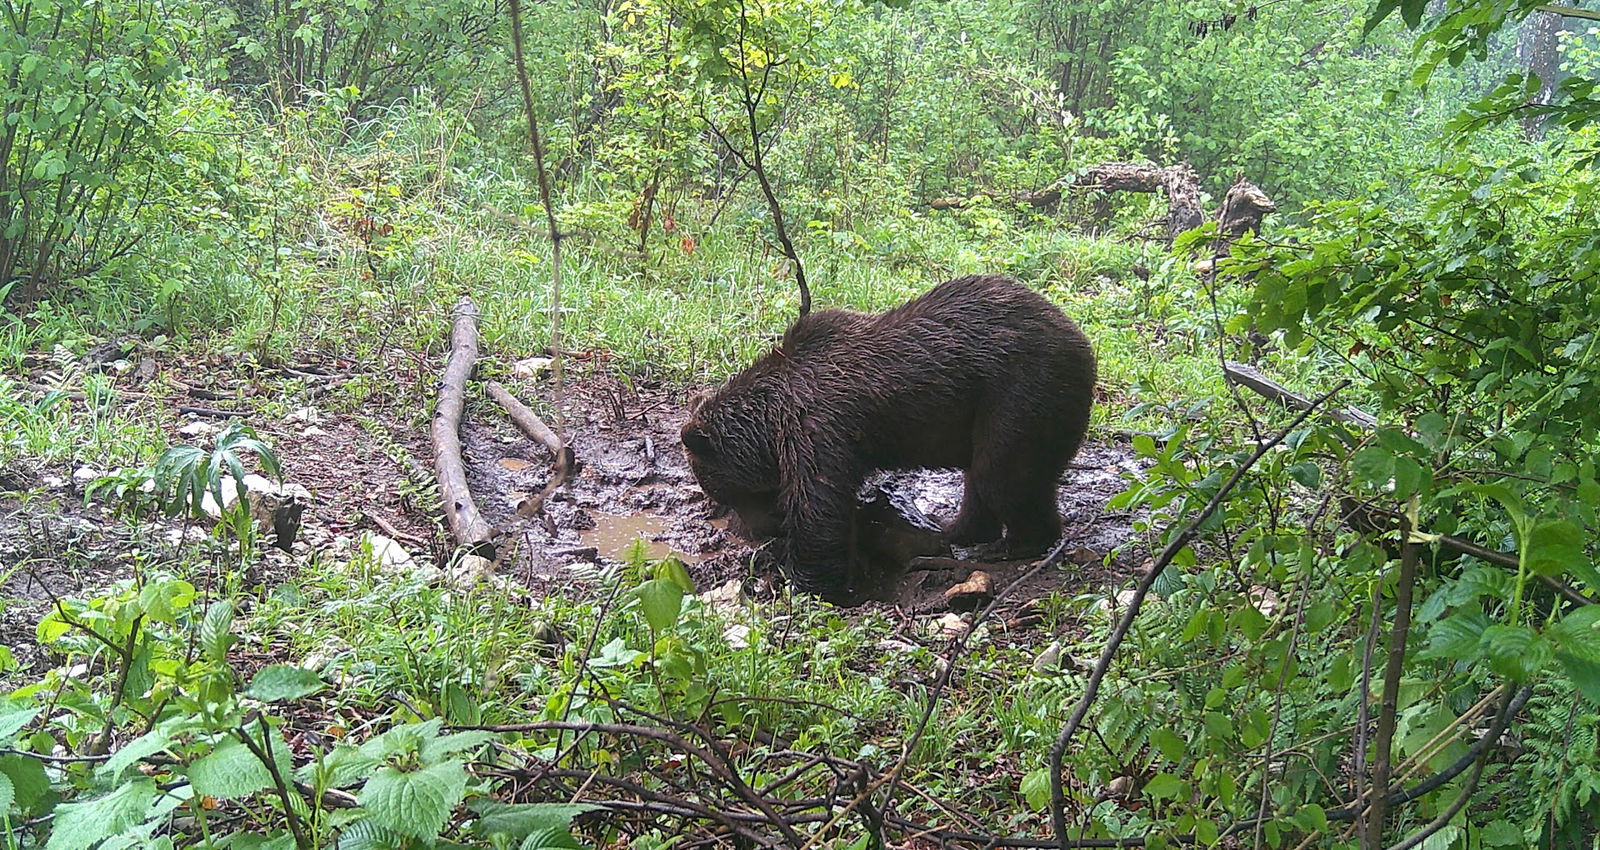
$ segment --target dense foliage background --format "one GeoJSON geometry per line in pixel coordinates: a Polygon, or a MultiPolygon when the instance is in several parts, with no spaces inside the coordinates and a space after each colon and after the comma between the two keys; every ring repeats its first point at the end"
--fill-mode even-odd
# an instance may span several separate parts
{"type": "MultiPolygon", "coordinates": [[[[1034,645],[973,636],[893,653],[890,619],[791,599],[728,612],[700,602],[682,565],[643,557],[532,607],[493,587],[466,592],[384,578],[362,560],[311,559],[292,582],[263,587],[248,567],[263,555],[246,516],[221,522],[206,543],[123,555],[128,577],[81,598],[55,599],[35,632],[45,660],[25,663],[0,646],[0,847],[402,847],[749,846],[702,812],[618,821],[599,804],[734,778],[792,800],[856,795],[844,763],[904,777],[907,817],[1032,846],[1198,845],[1295,847],[1600,848],[1600,572],[1596,569],[1600,440],[1600,180],[1596,176],[1600,13],[1514,0],[1144,0],[558,0],[523,8],[528,69],[565,249],[558,306],[503,2],[457,0],[0,0],[0,468],[117,470],[85,484],[89,500],[186,517],[229,470],[274,469],[274,447],[232,428],[205,449],[179,445],[106,376],[63,366],[43,388],[31,376],[116,337],[210,368],[266,373],[307,352],[371,366],[324,402],[368,422],[426,423],[431,388],[385,376],[430,373],[456,295],[470,292],[489,316],[486,345],[519,356],[546,348],[557,307],[567,348],[609,354],[596,369],[630,381],[711,382],[739,368],[795,315],[797,270],[773,234],[785,224],[819,305],[882,309],[956,273],[1007,272],[1048,294],[1084,323],[1103,360],[1098,438],[1123,435],[1150,464],[1107,509],[1136,517],[1140,550],[1174,554],[1143,592],[1086,586],[1049,597],[1034,645]],[[1192,167],[1210,212],[1241,176],[1278,205],[1260,232],[1218,249],[1214,223],[1167,244],[1161,195],[1067,190],[1057,205],[1017,201],[1108,161],[1192,167]],[[1330,390],[1373,420],[1286,411],[1223,381],[1224,360],[1246,360],[1310,399],[1330,390]],[[631,724],[704,740],[718,766],[698,777],[684,748],[578,734],[565,724],[631,724]],[[1048,752],[1092,679],[1100,689],[1056,776],[1048,752]],[[780,752],[830,753],[831,781],[786,779],[780,752]],[[314,704],[331,719],[317,738],[285,734],[314,704]],[[583,771],[638,779],[629,793],[581,784],[583,771]],[[577,770],[570,800],[530,792],[577,770]],[[1399,792],[1363,812],[1373,787],[1399,792]]],[[[808,847],[937,846],[904,824],[855,814],[796,825],[808,847]]],[[[8,523],[56,499],[2,476],[8,523]]],[[[98,556],[72,546],[49,550],[69,570],[98,556]]],[[[8,582],[41,565],[25,556],[0,568],[8,582]]]]}

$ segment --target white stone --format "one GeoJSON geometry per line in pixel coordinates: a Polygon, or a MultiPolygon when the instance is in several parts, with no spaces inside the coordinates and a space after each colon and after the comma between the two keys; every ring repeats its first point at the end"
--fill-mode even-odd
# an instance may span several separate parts
{"type": "Polygon", "coordinates": [[[524,378],[536,377],[537,373],[547,368],[554,362],[552,357],[531,357],[516,362],[513,366],[512,372],[514,376],[524,378]]]}
{"type": "Polygon", "coordinates": [[[743,624],[731,624],[723,631],[723,637],[730,647],[737,650],[749,648],[750,627],[743,624]]]}

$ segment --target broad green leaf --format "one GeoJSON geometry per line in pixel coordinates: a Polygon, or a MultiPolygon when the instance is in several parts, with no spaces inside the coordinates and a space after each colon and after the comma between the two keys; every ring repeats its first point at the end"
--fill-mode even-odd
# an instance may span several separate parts
{"type": "Polygon", "coordinates": [[[159,793],[153,780],[147,777],[139,777],[117,788],[106,795],[82,802],[63,804],[56,809],[46,850],[84,850],[142,821],[159,793]]]}
{"type": "Polygon", "coordinates": [[[15,790],[9,777],[5,773],[0,773],[0,817],[9,813],[15,800],[15,790]]]}
{"type": "Polygon", "coordinates": [[[32,814],[49,793],[51,789],[49,777],[42,763],[38,760],[19,755],[0,756],[0,774],[5,775],[12,789],[14,801],[18,809],[25,814],[32,814]]]}
{"type": "Polygon", "coordinates": [[[1487,846],[1503,847],[1508,846],[1523,846],[1524,838],[1520,829],[1508,820],[1501,819],[1489,823],[1480,830],[1479,837],[1483,844],[1487,846]]]}
{"type": "Polygon", "coordinates": [[[157,622],[172,623],[176,621],[177,614],[191,605],[196,595],[195,586],[185,581],[174,579],[148,583],[139,595],[140,606],[148,618],[157,622]]]}
{"type": "Polygon", "coordinates": [[[603,806],[584,804],[543,803],[523,804],[506,804],[482,799],[470,806],[479,816],[472,830],[480,837],[489,838],[499,834],[517,842],[536,832],[547,830],[569,830],[573,818],[585,813],[604,810],[603,806]]]}
{"type": "Polygon", "coordinates": [[[163,724],[123,746],[94,772],[101,781],[113,782],[128,768],[140,760],[166,749],[171,740],[169,729],[163,724]]]}
{"type": "Polygon", "coordinates": [[[383,767],[368,779],[358,797],[359,804],[369,811],[373,822],[405,835],[430,840],[438,836],[451,810],[462,800],[468,776],[459,761],[447,761],[414,771],[404,772],[392,766],[383,767]]]}
{"type": "Polygon", "coordinates": [[[656,570],[657,578],[667,579],[675,584],[686,594],[693,594],[696,589],[694,583],[682,561],[678,558],[669,556],[658,563],[656,570]]]}
{"type": "Polygon", "coordinates": [[[1552,647],[1542,636],[1525,627],[1500,624],[1488,626],[1483,635],[1483,644],[1489,659],[1490,668],[1501,675],[1519,682],[1527,681],[1537,674],[1552,655],[1552,647]]]}
{"type": "Polygon", "coordinates": [[[1421,656],[1425,658],[1438,658],[1456,660],[1471,660],[1477,658],[1485,631],[1490,625],[1489,619],[1479,609],[1462,610],[1436,623],[1428,632],[1428,644],[1421,656]]]}
{"type": "Polygon", "coordinates": [[[264,668],[256,674],[246,692],[249,697],[266,702],[296,699],[321,691],[326,685],[315,672],[292,665],[279,664],[264,668]]]}
{"type": "Polygon", "coordinates": [[[519,845],[519,850],[585,850],[586,845],[580,843],[567,829],[550,829],[540,831],[530,835],[519,845]]]}
{"type": "Polygon", "coordinates": [[[251,750],[238,740],[228,737],[220,740],[212,752],[194,761],[187,770],[188,777],[197,794],[224,800],[243,798],[272,786],[272,779],[269,770],[251,750]]]}
{"type": "Polygon", "coordinates": [[[1523,544],[1525,548],[1525,561],[1529,569],[1542,575],[1557,576],[1571,570],[1581,569],[1589,564],[1584,548],[1584,537],[1579,528],[1572,523],[1564,520],[1545,520],[1532,526],[1523,544]]]}
{"type": "Polygon", "coordinates": [[[0,742],[9,742],[18,732],[38,715],[42,709],[37,707],[14,707],[0,712],[0,742]]]}
{"type": "Polygon", "coordinates": [[[1395,458],[1392,452],[1379,446],[1368,446],[1355,453],[1351,462],[1351,468],[1357,479],[1375,488],[1384,489],[1394,474],[1395,458]]]}
{"type": "Polygon", "coordinates": [[[1036,812],[1045,810],[1051,800],[1052,792],[1049,772],[1049,768],[1040,768],[1026,774],[1020,782],[1020,791],[1026,803],[1031,810],[1036,812]]]}
{"type": "Polygon", "coordinates": [[[225,663],[227,653],[236,638],[231,634],[234,613],[232,602],[223,598],[213,602],[208,608],[200,627],[200,641],[205,657],[217,663],[225,663]]]}
{"type": "Polygon", "coordinates": [[[337,846],[338,850],[401,850],[408,842],[407,838],[368,819],[355,822],[342,830],[337,846]]]}
{"type": "Polygon", "coordinates": [[[1561,652],[1555,656],[1576,689],[1593,705],[1600,707],[1600,662],[1561,652]]]}
{"type": "Polygon", "coordinates": [[[1166,759],[1174,763],[1182,762],[1186,749],[1186,743],[1183,738],[1165,727],[1158,727],[1151,732],[1150,738],[1151,742],[1166,759]]]}
{"type": "Polygon", "coordinates": [[[1301,461],[1290,466],[1285,470],[1290,478],[1308,489],[1315,490],[1320,487],[1322,476],[1322,471],[1319,465],[1311,461],[1301,461]]]}
{"type": "Polygon", "coordinates": [[[1169,773],[1159,773],[1150,780],[1144,787],[1144,794],[1154,800],[1175,799],[1185,793],[1187,783],[1179,777],[1169,773]]]}
{"type": "Polygon", "coordinates": [[[477,748],[496,737],[496,733],[485,731],[464,731],[440,737],[424,739],[420,751],[422,761],[426,763],[437,761],[448,755],[477,748]]]}
{"type": "Polygon", "coordinates": [[[641,607],[645,617],[651,628],[656,631],[663,631],[673,626],[678,620],[684,595],[683,589],[671,580],[658,578],[643,583],[635,591],[641,602],[641,607]]]}

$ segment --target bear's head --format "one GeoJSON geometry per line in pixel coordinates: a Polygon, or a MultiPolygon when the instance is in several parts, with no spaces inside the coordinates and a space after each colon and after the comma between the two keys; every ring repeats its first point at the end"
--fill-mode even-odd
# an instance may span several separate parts
{"type": "Polygon", "coordinates": [[[689,400],[690,416],[679,432],[691,470],[700,486],[711,499],[734,510],[746,528],[756,536],[768,537],[780,534],[782,518],[778,502],[781,478],[767,394],[731,385],[713,393],[698,393],[689,400]]]}

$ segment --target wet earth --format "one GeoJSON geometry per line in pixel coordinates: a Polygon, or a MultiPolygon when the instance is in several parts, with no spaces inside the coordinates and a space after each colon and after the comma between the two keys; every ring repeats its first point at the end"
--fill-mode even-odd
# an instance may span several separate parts
{"type": "MultiPolygon", "coordinates": [[[[679,556],[702,591],[741,580],[748,592],[771,593],[778,566],[763,546],[740,537],[694,483],[677,437],[690,389],[620,380],[572,369],[573,380],[557,400],[548,377],[515,381],[510,389],[568,437],[580,465],[575,477],[548,499],[544,518],[524,524],[501,550],[497,573],[538,593],[563,592],[563,572],[627,558],[635,545],[649,558],[679,556]]],[[[370,398],[359,416],[333,412],[326,390],[343,378],[335,362],[288,383],[213,370],[207,388],[171,381],[184,395],[131,394],[128,403],[163,422],[171,442],[209,446],[222,417],[181,412],[194,397],[231,396],[215,406],[237,412],[279,453],[285,480],[306,487],[314,496],[293,554],[269,552],[254,569],[251,585],[266,588],[290,580],[309,553],[370,533],[392,538],[419,562],[443,565],[452,554],[430,478],[432,466],[426,416],[412,399],[430,394],[428,365],[419,359],[386,374],[411,388],[370,398]]],[[[171,557],[184,529],[162,522],[130,523],[82,497],[92,473],[105,473],[82,458],[48,469],[19,460],[0,470],[0,643],[13,649],[26,667],[35,652],[33,629],[56,597],[91,593],[131,574],[135,556],[150,565],[171,557]]],[[[1117,584],[1144,561],[1146,553],[1132,529],[1132,515],[1106,511],[1106,504],[1141,466],[1130,450],[1115,444],[1089,443],[1066,473],[1058,493],[1070,557],[1062,569],[1041,571],[1006,597],[1015,608],[1055,591],[1075,592],[1117,584]]],[[[512,518],[519,503],[545,486],[553,472],[549,451],[520,432],[475,386],[461,435],[470,487],[487,521],[497,524],[512,518]]],[[[947,610],[945,591],[981,565],[998,591],[1033,564],[1031,560],[950,564],[898,572],[868,605],[919,615],[947,610]]],[[[959,505],[962,475],[954,470],[882,474],[872,483],[928,522],[949,521],[959,505]]]]}

